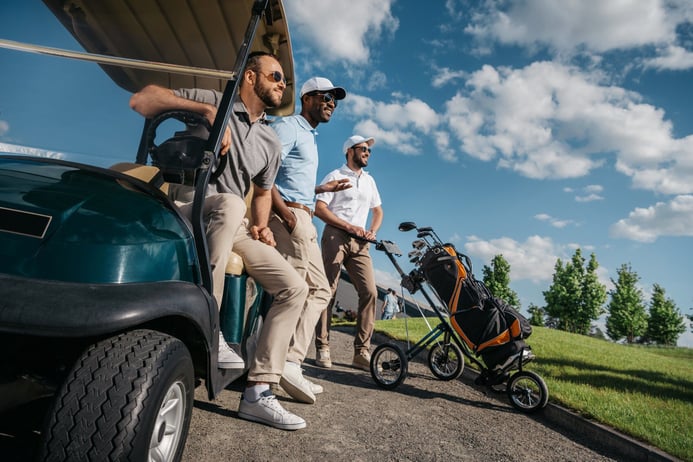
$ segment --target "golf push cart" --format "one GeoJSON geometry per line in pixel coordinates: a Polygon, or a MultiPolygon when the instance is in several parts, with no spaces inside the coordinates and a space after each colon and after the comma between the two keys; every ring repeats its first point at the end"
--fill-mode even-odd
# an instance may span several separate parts
{"type": "Polygon", "coordinates": [[[294,113],[293,55],[281,0],[199,0],[192,2],[97,0],[44,0],[45,4],[87,52],[78,53],[1,40],[1,47],[97,62],[116,84],[132,93],[151,83],[171,88],[194,87],[224,91],[214,125],[204,127],[202,136],[183,131],[156,145],[156,131],[166,119],[175,124],[205,125],[196,114],[173,112],[145,121],[138,153],[129,156],[134,162],[104,168],[52,158],[0,153],[0,352],[0,414],[45,401],[45,415],[38,452],[40,460],[180,460],[187,437],[196,387],[203,382],[210,400],[245,371],[217,369],[219,330],[246,357],[245,342],[257,324],[261,291],[238,268],[227,276],[221,314],[214,299],[202,211],[207,185],[217,165],[221,139],[236,95],[238,78],[251,51],[263,50],[278,56],[288,80],[283,102],[274,112],[275,116],[294,113]],[[185,184],[194,190],[193,219],[184,219],[165,192],[172,182],[185,184]],[[253,300],[246,288],[259,293],[253,300]]]}

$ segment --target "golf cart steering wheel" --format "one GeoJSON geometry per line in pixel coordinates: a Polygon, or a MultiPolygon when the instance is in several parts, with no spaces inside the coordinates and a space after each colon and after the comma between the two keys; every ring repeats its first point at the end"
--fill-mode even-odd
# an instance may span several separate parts
{"type": "MultiPolygon", "coordinates": [[[[174,110],[160,113],[151,120],[147,129],[146,138],[147,153],[152,158],[152,164],[160,169],[165,181],[192,186],[195,182],[196,175],[202,167],[209,167],[210,159],[204,155],[206,143],[212,128],[208,120],[200,114],[194,112],[182,110],[174,110]],[[169,119],[176,119],[186,125],[186,130],[175,132],[174,136],[157,145],[155,143],[156,131],[160,124],[169,119]]],[[[215,181],[223,172],[228,161],[227,155],[222,155],[218,165],[210,177],[210,182],[215,181]]]]}

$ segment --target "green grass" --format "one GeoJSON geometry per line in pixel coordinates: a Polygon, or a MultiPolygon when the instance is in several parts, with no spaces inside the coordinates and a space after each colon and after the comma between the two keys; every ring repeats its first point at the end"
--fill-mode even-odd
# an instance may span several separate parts
{"type": "MultiPolygon", "coordinates": [[[[693,349],[620,345],[608,341],[546,328],[534,327],[532,336],[527,340],[537,357],[528,367],[543,377],[549,389],[550,401],[574,410],[584,416],[609,426],[687,461],[693,461],[693,349]]],[[[376,321],[375,330],[398,340],[407,340],[404,318],[387,321],[376,321]]],[[[415,343],[429,331],[421,317],[408,320],[409,339],[415,343]]],[[[437,324],[437,319],[429,319],[432,325],[437,324]]]]}

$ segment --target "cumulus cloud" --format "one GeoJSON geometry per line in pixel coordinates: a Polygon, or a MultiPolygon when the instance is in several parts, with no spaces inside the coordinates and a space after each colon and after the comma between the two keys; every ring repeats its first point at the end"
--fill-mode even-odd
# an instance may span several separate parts
{"type": "Polygon", "coordinates": [[[370,45],[395,32],[400,24],[392,14],[391,9],[394,0],[351,0],[347,2],[327,2],[323,0],[292,0],[284,4],[291,21],[292,33],[295,32],[307,38],[324,61],[339,62],[345,61],[352,64],[367,63],[371,52],[370,45]]]}
{"type": "MultiPolygon", "coordinates": [[[[497,160],[500,167],[509,168],[529,178],[572,178],[584,176],[603,164],[608,156],[616,155],[616,169],[632,178],[634,186],[668,194],[686,194],[693,191],[693,137],[673,139],[671,122],[665,119],[664,111],[641,101],[640,95],[619,87],[601,83],[599,74],[588,73],[574,67],[552,62],[536,62],[522,69],[486,66],[469,76],[465,87],[447,102],[444,120],[459,141],[461,152],[484,161],[497,160]]],[[[599,198],[591,195],[590,200],[599,198]]]]}
{"type": "Polygon", "coordinates": [[[429,135],[439,139],[440,134],[433,134],[434,129],[439,125],[439,118],[435,110],[422,100],[415,98],[405,101],[400,101],[401,96],[395,95],[396,100],[392,102],[383,102],[374,100],[365,96],[352,94],[344,104],[346,116],[358,119],[354,131],[376,137],[377,141],[385,144],[394,150],[404,154],[420,154],[427,143],[425,136],[429,135]]]}
{"type": "Polygon", "coordinates": [[[465,27],[465,32],[475,37],[483,48],[488,48],[488,41],[534,48],[543,47],[554,51],[558,55],[580,52],[597,53],[654,46],[659,56],[647,61],[646,66],[670,69],[685,69],[693,66],[690,53],[678,44],[677,27],[689,23],[693,17],[693,8],[684,0],[675,0],[664,2],[657,0],[630,0],[615,2],[605,2],[601,0],[569,0],[557,2],[552,0],[514,0],[507,2],[484,2],[472,12],[472,21],[465,27]]]}
{"type": "Polygon", "coordinates": [[[560,229],[574,223],[574,220],[564,219],[560,219],[556,218],[544,213],[534,215],[534,218],[540,221],[547,222],[552,226],[560,229]]]}
{"type": "Polygon", "coordinates": [[[630,213],[628,217],[620,220],[611,227],[610,231],[611,237],[624,238],[642,242],[653,242],[662,236],[693,236],[693,195],[680,195],[667,202],[658,202],[652,206],[644,208],[637,208],[630,213]]]}

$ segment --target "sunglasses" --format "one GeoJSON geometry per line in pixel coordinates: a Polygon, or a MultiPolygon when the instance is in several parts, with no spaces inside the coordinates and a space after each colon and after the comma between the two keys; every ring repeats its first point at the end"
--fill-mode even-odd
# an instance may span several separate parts
{"type": "Polygon", "coordinates": [[[283,74],[279,71],[274,71],[267,74],[260,74],[265,76],[269,81],[277,83],[281,82],[285,84],[287,83],[285,78],[283,74]]]}
{"type": "Polygon", "coordinates": [[[323,102],[328,103],[332,103],[335,107],[338,105],[338,101],[332,93],[311,92],[307,94],[309,95],[307,96],[322,96],[323,100],[323,102]]]}
{"type": "Polygon", "coordinates": [[[356,146],[351,148],[356,152],[360,151],[359,150],[363,153],[367,152],[370,153],[371,153],[371,149],[370,147],[360,146],[356,146]]]}

